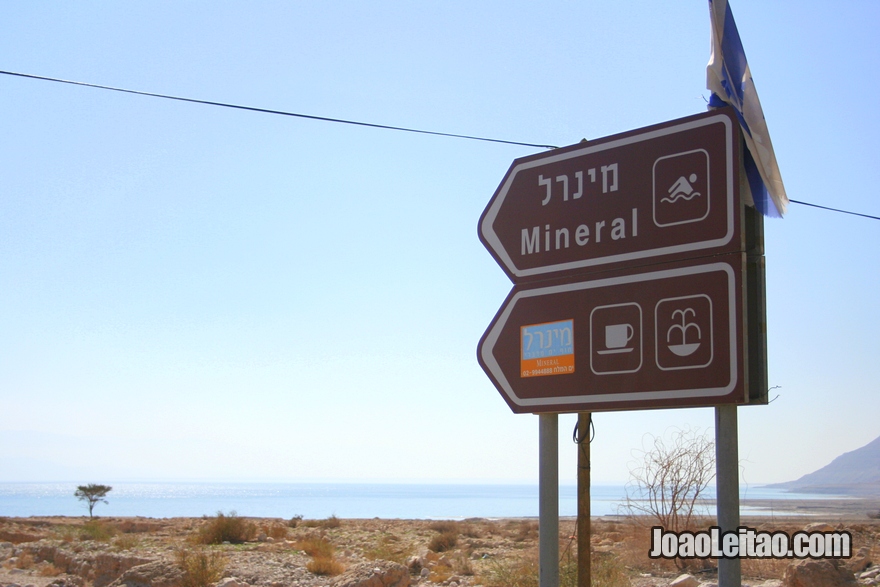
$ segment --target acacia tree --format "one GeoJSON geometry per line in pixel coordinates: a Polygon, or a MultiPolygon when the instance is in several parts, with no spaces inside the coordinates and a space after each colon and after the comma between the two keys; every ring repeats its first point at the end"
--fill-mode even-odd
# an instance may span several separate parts
{"type": "Polygon", "coordinates": [[[87,502],[89,511],[90,518],[93,518],[93,508],[98,502],[109,503],[105,498],[107,494],[112,490],[111,486],[96,484],[90,484],[82,486],[78,486],[74,495],[81,501],[87,502]]]}
{"type": "Polygon", "coordinates": [[[700,499],[715,476],[715,458],[714,443],[707,434],[700,434],[696,429],[675,429],[666,441],[661,437],[652,437],[652,446],[633,453],[639,461],[630,466],[630,480],[627,484],[625,509],[632,515],[646,515],[667,530],[678,532],[690,528],[699,512],[700,499]]]}

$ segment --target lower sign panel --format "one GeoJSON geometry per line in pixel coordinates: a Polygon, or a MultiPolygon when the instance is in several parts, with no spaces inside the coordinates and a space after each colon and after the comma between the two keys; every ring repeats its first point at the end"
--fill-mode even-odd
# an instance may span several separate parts
{"type": "Polygon", "coordinates": [[[522,289],[515,287],[479,343],[478,360],[515,413],[562,412],[705,406],[747,402],[743,360],[743,255],[733,253],[713,263],[669,265],[665,270],[522,289]]]}

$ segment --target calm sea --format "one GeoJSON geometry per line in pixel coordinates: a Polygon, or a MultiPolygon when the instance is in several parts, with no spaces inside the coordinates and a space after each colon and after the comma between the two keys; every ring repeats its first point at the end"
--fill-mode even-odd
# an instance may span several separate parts
{"type": "MultiPolygon", "coordinates": [[[[233,511],[242,516],[288,518],[299,515],[309,519],[321,519],[334,515],[341,518],[456,519],[474,517],[532,517],[538,515],[538,485],[298,483],[129,483],[109,483],[114,488],[108,495],[108,504],[98,503],[94,513],[103,516],[193,517],[233,511]]],[[[79,516],[87,514],[86,506],[73,496],[77,483],[0,483],[0,516],[41,516],[52,515],[79,516]]],[[[617,514],[626,494],[622,485],[593,485],[591,489],[591,513],[595,516],[617,514]]],[[[742,496],[752,499],[772,499],[777,514],[784,510],[786,501],[805,498],[815,499],[823,497],[785,493],[779,490],[758,487],[745,490],[742,496]]],[[[575,516],[577,508],[576,486],[561,485],[559,507],[561,516],[575,516]]]]}

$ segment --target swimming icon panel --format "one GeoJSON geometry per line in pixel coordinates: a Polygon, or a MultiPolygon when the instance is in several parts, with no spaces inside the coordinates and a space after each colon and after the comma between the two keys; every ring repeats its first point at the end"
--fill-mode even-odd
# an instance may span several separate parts
{"type": "Polygon", "coordinates": [[[700,221],[708,216],[710,208],[709,167],[709,153],[702,149],[698,149],[657,158],[653,167],[653,212],[655,224],[660,227],[673,226],[700,221]]]}

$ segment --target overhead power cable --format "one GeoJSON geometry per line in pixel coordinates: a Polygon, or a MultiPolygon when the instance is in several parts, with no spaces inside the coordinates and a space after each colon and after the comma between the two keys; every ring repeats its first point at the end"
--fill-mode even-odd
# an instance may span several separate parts
{"type": "MultiPolygon", "coordinates": [[[[155,93],[64,79],[0,70],[0,74],[25,78],[66,84],[137,95],[219,107],[276,115],[380,129],[487,142],[548,149],[555,149],[559,146],[545,144],[533,143],[427,130],[374,123],[263,108],[155,93]]],[[[829,207],[796,200],[789,200],[793,203],[835,212],[858,216],[880,221],[880,217],[867,214],[829,207]]]]}
{"type": "Polygon", "coordinates": [[[0,74],[73,85],[158,98],[256,112],[328,122],[413,133],[506,144],[548,149],[559,148],[554,145],[540,144],[483,137],[395,126],[336,118],[313,115],[212,101],[121,88],[23,73],[0,70],[0,74]]]}
{"type": "Polygon", "coordinates": [[[880,217],[861,213],[843,210],[800,201],[794,200],[788,200],[792,203],[803,205],[826,210],[847,214],[863,217],[876,220],[880,220],[880,217]]]}

